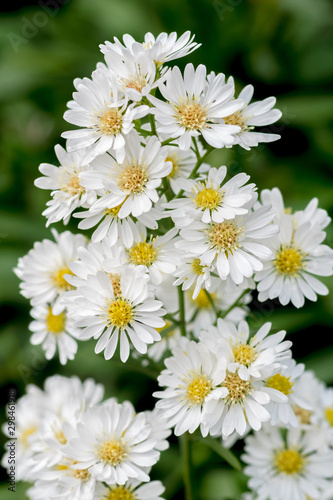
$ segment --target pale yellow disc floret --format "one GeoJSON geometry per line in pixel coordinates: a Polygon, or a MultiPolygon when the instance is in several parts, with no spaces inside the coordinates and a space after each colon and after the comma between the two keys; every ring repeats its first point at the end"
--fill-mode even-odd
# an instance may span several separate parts
{"type": "Polygon", "coordinates": [[[237,404],[238,403],[242,403],[245,399],[252,391],[252,386],[250,382],[242,380],[237,373],[228,373],[224,381],[223,382],[222,386],[227,388],[229,393],[226,397],[225,401],[227,405],[237,404]]]}
{"type": "Polygon", "coordinates": [[[121,275],[118,273],[109,273],[108,275],[110,279],[112,285],[114,296],[117,297],[121,295],[121,275]]]}
{"type": "Polygon", "coordinates": [[[69,465],[59,464],[55,467],[56,470],[61,471],[67,471],[69,475],[81,481],[85,481],[89,479],[90,477],[90,473],[88,469],[76,469],[72,468],[72,465],[75,465],[79,463],[78,461],[72,460],[69,465]]]}
{"type": "Polygon", "coordinates": [[[24,447],[24,448],[28,449],[29,447],[29,437],[37,432],[37,430],[38,430],[36,426],[31,426],[22,431],[22,432],[20,436],[20,441],[24,447]]]}
{"type": "Polygon", "coordinates": [[[217,208],[220,204],[223,197],[222,193],[218,190],[211,187],[204,187],[200,190],[199,190],[194,199],[194,201],[197,207],[203,209],[208,209],[212,210],[217,208]]]}
{"type": "Polygon", "coordinates": [[[293,409],[296,416],[300,423],[305,424],[310,424],[311,422],[311,417],[313,412],[309,410],[307,410],[298,406],[295,406],[293,409]]]}
{"type": "Polygon", "coordinates": [[[153,241],[148,242],[140,242],[135,245],[128,251],[130,262],[136,265],[144,265],[149,267],[156,261],[158,253],[158,249],[154,248],[153,241]]]}
{"type": "MultiPolygon", "coordinates": [[[[208,296],[205,290],[201,289],[198,295],[193,301],[198,308],[202,309],[211,308],[212,306],[208,296]]],[[[213,302],[217,299],[217,294],[215,293],[211,293],[210,295],[213,302]]]]}
{"type": "Polygon", "coordinates": [[[275,261],[274,261],[277,273],[280,274],[294,277],[298,275],[300,271],[304,268],[304,254],[298,249],[294,247],[290,246],[282,246],[280,250],[277,253],[275,261]]]}
{"type": "Polygon", "coordinates": [[[123,83],[124,87],[131,89],[133,89],[141,93],[142,89],[147,85],[147,82],[144,76],[141,74],[136,73],[135,75],[131,75],[127,78],[123,79],[123,83]]]}
{"type": "Polygon", "coordinates": [[[61,291],[65,291],[73,289],[74,287],[67,282],[64,276],[65,274],[74,275],[71,271],[68,266],[66,267],[60,268],[55,271],[52,275],[51,278],[55,286],[61,291]]]}
{"type": "Polygon", "coordinates": [[[295,474],[299,472],[303,469],[304,465],[304,460],[300,453],[296,450],[291,448],[289,449],[285,449],[281,451],[277,452],[275,459],[275,464],[279,472],[283,472],[289,475],[295,474]]]}
{"type": "Polygon", "coordinates": [[[201,374],[195,376],[189,383],[187,387],[186,392],[187,401],[192,405],[202,405],[204,402],[206,397],[210,392],[212,388],[212,384],[205,374],[201,374]]]}
{"type": "Polygon", "coordinates": [[[131,304],[125,299],[119,296],[109,303],[107,309],[107,321],[110,326],[114,326],[118,328],[124,328],[130,323],[134,316],[133,312],[133,308],[131,304]]]}
{"type": "Polygon", "coordinates": [[[121,111],[117,108],[109,108],[99,117],[98,126],[101,133],[105,135],[117,135],[121,132],[123,117],[121,111]]]}
{"type": "Polygon", "coordinates": [[[98,451],[98,455],[101,461],[106,462],[112,466],[116,466],[123,462],[127,455],[127,451],[125,446],[121,440],[112,439],[103,442],[99,447],[98,451]]]}
{"type": "Polygon", "coordinates": [[[46,324],[48,331],[54,334],[58,334],[64,331],[65,326],[66,322],[66,314],[63,312],[58,315],[54,315],[52,311],[52,307],[48,307],[48,313],[46,319],[46,324]]]}
{"type": "Polygon", "coordinates": [[[206,125],[207,119],[207,114],[204,106],[199,103],[195,101],[187,101],[179,105],[177,109],[177,118],[180,125],[188,130],[197,130],[202,129],[206,125]]]}
{"type": "Polygon", "coordinates": [[[132,493],[131,488],[130,486],[130,490],[128,487],[122,486],[113,486],[115,487],[111,487],[111,489],[107,494],[106,496],[101,499],[104,500],[134,500],[138,497],[132,493]]]}
{"type": "Polygon", "coordinates": [[[292,390],[293,384],[294,383],[290,381],[290,377],[287,377],[278,373],[272,376],[267,380],[266,385],[271,388],[275,389],[281,392],[286,395],[288,395],[293,392],[292,390]]]}
{"type": "Polygon", "coordinates": [[[143,192],[146,184],[148,180],[148,174],[145,168],[141,165],[132,164],[122,169],[120,175],[119,173],[117,184],[119,188],[126,193],[131,194],[138,194],[143,192]]]}
{"type": "Polygon", "coordinates": [[[170,173],[169,173],[167,177],[171,178],[175,176],[176,175],[179,168],[179,164],[177,156],[174,152],[173,154],[169,154],[165,160],[165,162],[171,162],[172,164],[172,169],[170,173]]]}
{"type": "Polygon", "coordinates": [[[212,247],[224,252],[228,253],[228,252],[232,253],[239,245],[239,236],[242,230],[242,229],[232,222],[228,221],[225,221],[221,223],[212,224],[210,228],[207,231],[208,237],[210,241],[212,247]]]}
{"type": "Polygon", "coordinates": [[[203,265],[201,265],[201,262],[199,258],[194,258],[191,264],[191,266],[192,270],[195,274],[199,276],[203,274],[203,265]]]}
{"type": "Polygon", "coordinates": [[[59,443],[63,445],[67,443],[67,440],[62,430],[61,429],[59,430],[54,432],[54,436],[59,443]]]}
{"type": "Polygon", "coordinates": [[[242,111],[236,111],[236,112],[228,116],[223,118],[223,119],[227,125],[231,125],[238,126],[240,127],[242,131],[248,130],[254,127],[247,127],[245,124],[245,119],[242,113],[242,111]]]}
{"type": "Polygon", "coordinates": [[[80,179],[75,166],[74,167],[73,172],[65,171],[63,175],[61,175],[60,182],[62,185],[61,190],[73,196],[81,194],[86,191],[84,187],[80,185],[81,180],[80,179]]]}
{"type": "Polygon", "coordinates": [[[233,349],[233,351],[235,362],[242,364],[240,365],[249,366],[257,357],[257,353],[255,349],[251,345],[239,343],[233,349]]]}
{"type": "Polygon", "coordinates": [[[333,407],[327,407],[325,410],[325,417],[328,422],[329,422],[330,426],[332,426],[333,428],[333,407]]]}

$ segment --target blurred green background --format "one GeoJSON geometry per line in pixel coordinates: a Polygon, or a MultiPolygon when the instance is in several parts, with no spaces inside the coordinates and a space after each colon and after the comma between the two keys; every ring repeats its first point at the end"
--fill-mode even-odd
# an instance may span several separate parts
{"type": "MultiPolygon", "coordinates": [[[[129,33],[141,42],[145,32],[177,31],[179,35],[189,29],[203,45],[191,55],[176,62],[182,69],[187,62],[202,63],[212,70],[234,76],[239,90],[247,83],[254,84],[256,100],[275,95],[283,116],[281,121],[270,128],[283,136],[280,141],[247,152],[239,148],[214,153],[211,161],[214,166],[227,165],[233,173],[247,171],[260,189],[279,186],[288,206],[301,210],[314,195],[332,217],[333,205],[332,162],[333,156],[333,96],[329,89],[333,74],[333,4],[328,0],[148,0],[46,0],[23,6],[12,1],[0,18],[1,75],[0,88],[1,165],[0,170],[0,294],[2,327],[0,356],[1,420],[5,420],[5,405],[9,384],[15,384],[22,396],[26,383],[42,384],[46,377],[55,373],[79,375],[83,379],[90,376],[106,385],[107,395],[132,400],[138,410],[153,407],[152,393],[157,384],[142,374],[134,375],[129,368],[95,355],[91,343],[81,344],[75,360],[62,368],[57,361],[45,362],[41,349],[29,345],[29,304],[19,293],[18,280],[12,271],[18,259],[30,249],[35,241],[51,237],[41,213],[50,194],[34,187],[33,182],[38,175],[38,165],[42,162],[56,163],[53,147],[57,143],[65,144],[59,135],[69,127],[62,117],[72,93],[74,77],[89,76],[102,57],[97,44],[129,33]]],[[[333,293],[313,304],[309,302],[300,310],[271,303],[263,305],[254,302],[252,322],[255,327],[268,320],[273,322],[273,328],[286,328],[294,346],[294,356],[330,385],[333,381],[333,350],[330,333],[333,320],[333,293]]],[[[238,499],[246,487],[245,479],[202,445],[196,445],[194,452],[196,466],[200,472],[196,477],[196,489],[201,500],[238,499]]],[[[154,470],[153,477],[161,479],[167,487],[167,498],[182,498],[181,465],[176,446],[171,446],[154,470]]],[[[1,499],[13,498],[5,481],[0,487],[1,499]]],[[[24,485],[17,485],[17,497],[24,499],[24,485]]],[[[333,245],[332,227],[328,234],[327,244],[333,245]]],[[[332,280],[324,280],[332,291],[332,280]]]]}

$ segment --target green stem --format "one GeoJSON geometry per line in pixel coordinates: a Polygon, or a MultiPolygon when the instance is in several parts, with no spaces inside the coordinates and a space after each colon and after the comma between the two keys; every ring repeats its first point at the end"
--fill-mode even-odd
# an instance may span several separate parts
{"type": "Polygon", "coordinates": [[[186,337],[185,315],[185,312],[184,295],[183,291],[181,287],[182,286],[178,286],[178,294],[179,304],[180,324],[181,334],[186,337]]]}
{"type": "MultiPolygon", "coordinates": [[[[199,153],[198,152],[197,159],[198,157],[197,162],[194,168],[188,178],[188,179],[192,179],[196,174],[198,170],[206,158],[207,158],[214,148],[213,147],[209,147],[206,152],[201,158],[199,153]]],[[[183,195],[184,191],[185,190],[180,190],[175,199],[179,198],[183,195]]]]}
{"type": "Polygon", "coordinates": [[[206,289],[203,289],[210,303],[215,314],[218,315],[218,310],[216,308],[215,304],[211,295],[206,289]]]}
{"type": "Polygon", "coordinates": [[[232,309],[233,309],[239,305],[240,305],[241,299],[248,293],[250,289],[245,289],[235,302],[225,311],[224,311],[220,316],[222,319],[226,317],[232,309]]]}
{"type": "Polygon", "coordinates": [[[183,477],[185,493],[185,500],[193,500],[192,485],[191,477],[192,471],[192,443],[189,435],[187,432],[181,436],[182,451],[183,457],[183,477]]]}

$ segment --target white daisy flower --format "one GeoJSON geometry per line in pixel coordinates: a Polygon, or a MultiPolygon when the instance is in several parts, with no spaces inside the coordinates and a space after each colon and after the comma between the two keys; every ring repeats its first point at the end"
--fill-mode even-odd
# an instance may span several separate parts
{"type": "MultiPolygon", "coordinates": [[[[31,394],[25,395],[16,401],[15,414],[15,439],[17,444],[15,452],[16,463],[19,463],[19,467],[17,467],[15,477],[17,481],[23,480],[26,481],[35,481],[35,476],[33,473],[34,459],[33,444],[40,439],[40,431],[42,419],[42,409],[41,404],[42,396],[41,391],[31,394]]],[[[2,432],[10,439],[5,445],[6,451],[2,457],[1,462],[2,467],[10,472],[10,448],[7,446],[13,438],[9,433],[8,422],[2,426],[2,432]]]]}
{"type": "MultiPolygon", "coordinates": [[[[304,210],[300,210],[293,213],[293,222],[296,227],[304,223],[308,223],[322,230],[331,222],[331,218],[328,216],[327,211],[318,207],[319,202],[317,198],[313,198],[308,204],[304,210]]],[[[262,204],[266,205],[270,204],[276,213],[277,222],[281,222],[281,220],[285,214],[292,214],[292,210],[290,207],[285,207],[285,206],[282,194],[278,187],[274,187],[272,190],[266,189],[262,190],[260,196],[262,204]]]]}
{"type": "Polygon", "coordinates": [[[167,369],[162,371],[158,378],[159,385],[167,388],[163,391],[156,392],[152,395],[162,399],[156,403],[156,408],[161,410],[161,416],[168,419],[168,424],[175,427],[174,432],[177,436],[182,434],[188,430],[191,434],[202,424],[203,418],[203,413],[207,398],[209,394],[214,394],[216,387],[222,382],[225,375],[225,367],[224,360],[218,360],[214,354],[208,350],[204,344],[198,343],[184,339],[183,346],[174,349],[172,357],[166,359],[165,362],[167,369]]]}
{"type": "MultiPolygon", "coordinates": [[[[269,425],[277,426],[299,426],[299,421],[295,413],[294,408],[307,412],[313,409],[312,405],[298,393],[295,383],[303,373],[304,369],[304,364],[296,364],[295,360],[291,359],[284,359],[282,368],[272,375],[268,377],[265,383],[266,387],[264,390],[269,394],[271,401],[267,407],[272,417],[269,425]],[[281,393],[287,397],[287,402],[281,404],[281,393]],[[278,390],[277,400],[274,399],[278,390]]],[[[272,370],[268,368],[267,372],[272,370]]]]}
{"type": "Polygon", "coordinates": [[[167,150],[155,136],[148,139],[145,146],[141,146],[139,134],[133,132],[129,138],[125,150],[125,159],[120,163],[116,162],[109,154],[98,159],[98,165],[94,173],[81,174],[85,180],[82,185],[91,185],[95,187],[105,188],[107,194],[95,202],[90,209],[93,214],[95,210],[117,208],[117,217],[124,218],[131,214],[135,217],[148,212],[154,203],[158,202],[159,197],[156,189],[160,186],[163,177],[165,177],[171,172],[172,166],[171,162],[165,162],[167,150]]]}
{"type": "Polygon", "coordinates": [[[268,335],[271,328],[272,324],[268,322],[261,327],[256,334],[250,337],[249,324],[245,321],[241,321],[237,327],[232,323],[219,318],[217,321],[217,327],[210,326],[200,333],[200,340],[206,343],[211,350],[216,351],[218,348],[223,354],[227,361],[227,368],[230,373],[237,373],[242,380],[247,381],[252,377],[257,378],[262,377],[265,371],[272,375],[275,369],[281,367],[281,362],[289,358],[291,354],[289,349],[292,344],[290,341],[283,341],[287,331],[280,331],[272,335],[268,335]]]}
{"type": "Polygon", "coordinates": [[[263,269],[255,274],[255,279],[258,283],[257,288],[259,292],[258,299],[262,301],[277,298],[283,306],[291,301],[295,307],[303,307],[306,298],[312,301],[317,301],[317,295],[328,295],[328,288],[313,275],[328,276],[333,275],[333,250],[321,244],[327,234],[308,222],[295,226],[293,216],[285,213],[280,219],[280,234],[266,242],[273,255],[263,263],[263,269]]]}
{"type": "Polygon", "coordinates": [[[179,260],[179,251],[175,249],[174,243],[175,237],[178,231],[175,227],[162,236],[148,237],[145,227],[141,226],[138,231],[140,237],[134,237],[134,241],[132,246],[126,250],[125,260],[130,264],[137,266],[143,266],[149,275],[152,284],[158,284],[162,283],[164,274],[172,274],[176,269],[177,264],[179,260]]]}
{"type": "Polygon", "coordinates": [[[278,429],[270,427],[252,436],[248,436],[245,441],[245,452],[242,456],[242,460],[248,465],[244,470],[245,474],[250,476],[249,487],[255,491],[258,496],[258,500],[263,500],[268,498],[272,500],[306,500],[310,498],[319,498],[329,485],[328,479],[333,476],[332,459],[332,451],[328,454],[321,454],[319,449],[309,447],[307,443],[307,433],[302,431],[298,428],[288,430],[285,441],[278,429]]]}
{"type": "Polygon", "coordinates": [[[233,219],[237,215],[242,215],[247,214],[249,210],[247,205],[251,200],[256,201],[255,184],[244,185],[251,177],[243,173],[238,174],[223,184],[228,169],[222,165],[219,169],[213,168],[209,170],[207,179],[202,182],[189,179],[179,180],[178,184],[185,192],[185,197],[173,200],[166,204],[165,208],[170,209],[165,213],[171,217],[177,227],[182,228],[191,224],[194,220],[198,219],[205,223],[221,223],[225,220],[233,219]]]}
{"type": "Polygon", "coordinates": [[[163,72],[163,76],[158,74],[155,62],[151,59],[149,54],[143,49],[134,55],[127,49],[123,49],[119,54],[119,48],[109,45],[105,54],[105,60],[109,69],[116,77],[118,85],[125,95],[132,101],[139,102],[161,83],[166,79],[166,72],[163,72]]]}
{"type": "Polygon", "coordinates": [[[207,289],[206,290],[210,289],[211,285],[211,269],[207,266],[202,265],[199,258],[195,256],[187,256],[182,258],[181,265],[178,266],[176,272],[175,270],[174,276],[177,277],[176,281],[174,282],[174,286],[182,285],[182,290],[186,290],[193,289],[192,299],[195,300],[198,296],[201,290],[207,289]]]}
{"type": "Polygon", "coordinates": [[[58,314],[54,314],[52,305],[43,305],[35,306],[31,311],[31,316],[35,319],[30,323],[29,328],[33,333],[30,339],[31,344],[36,345],[42,344],[46,359],[49,360],[54,357],[58,348],[60,363],[65,365],[68,360],[73,360],[77,351],[77,343],[75,339],[79,339],[80,331],[72,320],[68,318],[66,310],[64,310],[58,314]]]}
{"type": "Polygon", "coordinates": [[[78,286],[74,300],[69,303],[69,314],[76,322],[77,326],[82,328],[80,339],[87,339],[92,338],[99,339],[95,348],[96,353],[104,351],[105,359],[109,359],[114,355],[119,339],[120,345],[120,358],[124,362],[129,358],[130,342],[136,350],[143,354],[147,352],[147,344],[151,344],[161,338],[156,329],[162,327],[166,324],[161,317],[165,312],[162,308],[162,302],[155,300],[147,285],[148,276],[138,269],[126,267],[117,275],[109,275],[102,271],[98,271],[95,275],[88,275],[85,283],[78,286]]]}
{"type": "Polygon", "coordinates": [[[219,75],[208,85],[206,78],[206,67],[201,65],[195,70],[192,64],[185,66],[184,79],[178,67],[174,67],[168,74],[166,84],[159,85],[159,89],[165,101],[160,100],[150,95],[148,97],[155,107],[151,110],[157,121],[157,132],[166,133],[169,137],[177,139],[180,149],[189,151],[193,138],[202,136],[208,144],[216,148],[220,148],[233,143],[233,134],[240,132],[240,127],[232,125],[226,125],[221,118],[227,116],[241,108],[243,101],[233,99],[234,87],[232,83],[225,85],[224,80],[224,75],[219,75]]]}
{"type": "Polygon", "coordinates": [[[297,404],[293,403],[293,410],[298,420],[299,426],[307,428],[317,422],[320,418],[318,419],[321,409],[320,395],[325,385],[316,377],[312,371],[306,370],[299,378],[294,381],[293,389],[296,394],[306,402],[306,404],[310,409],[306,409],[297,404]]]}
{"type": "Polygon", "coordinates": [[[263,270],[263,261],[272,257],[272,253],[267,244],[257,242],[275,235],[278,231],[278,226],[271,223],[275,215],[269,206],[263,206],[244,215],[238,215],[233,219],[218,223],[213,222],[208,224],[198,220],[192,222],[190,227],[181,229],[180,234],[183,240],[176,244],[182,251],[196,253],[202,264],[216,268],[217,273],[223,281],[230,275],[231,279],[237,284],[241,284],[245,278],[251,278],[255,271],[263,270]]]}
{"type": "MultiPolygon", "coordinates": [[[[224,118],[224,123],[231,125],[236,125],[240,127],[241,131],[233,136],[234,141],[233,144],[238,144],[245,149],[248,150],[262,142],[266,143],[278,140],[281,136],[277,134],[258,132],[254,131],[256,126],[266,126],[275,123],[282,115],[281,111],[276,108],[272,109],[276,103],[276,97],[271,97],[250,104],[253,94],[255,88],[251,85],[247,85],[239,94],[238,99],[241,99],[244,103],[243,107],[229,116],[224,118]]],[[[228,81],[233,83],[233,79],[231,76],[228,81]]]]}
{"type": "Polygon", "coordinates": [[[169,443],[167,439],[172,433],[167,421],[163,418],[163,414],[156,407],[151,411],[146,411],[144,412],[147,421],[151,428],[151,438],[155,440],[155,448],[159,451],[163,451],[169,448],[169,443]]]}
{"type": "MultiPolygon", "coordinates": [[[[230,435],[235,431],[242,437],[248,429],[248,425],[255,430],[259,430],[264,422],[268,422],[271,417],[269,412],[264,406],[268,404],[270,399],[267,393],[262,390],[263,384],[261,379],[252,377],[248,380],[243,380],[237,373],[227,372],[218,390],[207,397],[204,413],[204,420],[202,428],[202,432],[205,437],[209,433],[214,436],[221,435],[225,438],[230,435]]],[[[221,357],[221,352],[216,355],[221,357]]],[[[281,394],[284,401],[285,396],[281,394]]]]}
{"type": "Polygon", "coordinates": [[[96,482],[95,478],[86,469],[81,470],[75,469],[71,466],[76,465],[77,461],[63,457],[60,463],[53,467],[39,473],[39,477],[44,479],[38,479],[32,487],[27,490],[28,497],[32,500],[56,499],[67,500],[94,500],[95,496],[96,482]]]}
{"type": "Polygon", "coordinates": [[[201,46],[201,44],[193,43],[194,35],[191,37],[190,31],[187,31],[177,39],[177,33],[173,32],[169,34],[162,32],[155,38],[153,34],[149,32],[145,34],[144,40],[143,44],[138,42],[130,35],[126,34],[123,37],[124,46],[116,37],[114,37],[115,43],[113,44],[110,42],[106,41],[104,45],[100,45],[100,48],[103,54],[108,54],[109,50],[115,47],[121,52],[126,48],[135,56],[145,50],[152,61],[159,67],[166,62],[186,56],[201,46]]]}
{"type": "Polygon", "coordinates": [[[115,152],[118,161],[123,161],[125,152],[124,147],[128,135],[134,127],[133,121],[146,115],[149,109],[147,105],[135,107],[134,103],[128,106],[127,100],[119,88],[115,76],[101,69],[96,69],[92,75],[92,80],[85,78],[78,84],[77,92],[72,93],[74,100],[68,103],[69,110],[65,112],[64,119],[69,122],[82,128],[65,132],[61,136],[68,139],[67,148],[69,152],[87,148],[84,163],[87,164],[97,156],[111,149],[115,152]]]}
{"type": "Polygon", "coordinates": [[[48,208],[41,214],[48,218],[46,226],[58,221],[62,220],[67,224],[73,211],[78,207],[89,206],[96,201],[97,195],[95,191],[89,188],[85,189],[81,184],[80,173],[92,168],[88,165],[82,166],[85,156],[85,150],[68,153],[58,144],[54,148],[60,164],[59,168],[50,164],[40,164],[39,169],[44,176],[36,179],[35,184],[38,188],[52,190],[51,194],[52,198],[47,204],[48,208]]]}
{"type": "Polygon", "coordinates": [[[319,407],[320,409],[321,424],[328,430],[328,435],[329,439],[328,440],[331,446],[333,447],[333,387],[322,387],[319,397],[320,405],[319,407]]]}
{"type": "Polygon", "coordinates": [[[68,231],[58,234],[55,230],[51,230],[56,242],[45,239],[41,242],[36,242],[32,250],[29,251],[27,255],[19,259],[17,267],[13,270],[22,281],[20,287],[22,295],[30,300],[33,306],[43,305],[52,303],[53,310],[53,314],[58,314],[62,311],[64,307],[61,303],[64,293],[73,287],[66,281],[66,275],[70,275],[69,263],[77,259],[78,248],[86,244],[84,236],[79,234],[75,235],[68,231]]]}
{"type": "Polygon", "coordinates": [[[88,409],[77,427],[76,437],[72,437],[66,445],[66,454],[79,462],[72,467],[79,470],[87,469],[92,476],[99,480],[111,485],[124,485],[130,477],[144,482],[149,481],[149,477],[144,468],[153,466],[158,460],[160,453],[154,448],[155,442],[151,437],[151,428],[147,422],[144,413],[135,414],[132,404],[126,402],[119,404],[111,400],[107,405],[88,409]]]}
{"type": "Polygon", "coordinates": [[[93,500],[118,500],[122,499],[127,500],[164,500],[160,495],[162,495],[165,489],[163,485],[160,481],[154,481],[144,484],[136,480],[129,480],[123,485],[113,485],[106,487],[103,485],[97,487],[93,500]]]}

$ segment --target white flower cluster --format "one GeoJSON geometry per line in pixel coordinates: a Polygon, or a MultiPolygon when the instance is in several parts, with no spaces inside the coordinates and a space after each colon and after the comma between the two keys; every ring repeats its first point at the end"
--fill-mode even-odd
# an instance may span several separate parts
{"type": "MultiPolygon", "coordinates": [[[[17,472],[17,479],[34,483],[27,493],[31,500],[109,500],[125,498],[129,500],[162,500],[160,496],[164,490],[161,481],[150,481],[149,474],[152,466],[159,460],[160,452],[168,447],[167,438],[171,432],[163,423],[156,410],[136,413],[130,402],[119,403],[113,398],[102,402],[104,387],[88,378],[83,384],[77,377],[69,378],[56,375],[46,379],[43,391],[34,385],[28,385],[26,394],[17,400],[16,444],[16,461],[19,465],[17,472]]],[[[8,467],[8,452],[3,456],[2,465],[8,467]]]]}
{"type": "MultiPolygon", "coordinates": [[[[262,500],[304,500],[317,497],[324,487],[327,467],[323,467],[323,481],[305,495],[304,479],[293,487],[287,470],[294,459],[300,464],[297,471],[313,471],[312,459],[296,458],[296,454],[275,455],[282,442],[277,430],[281,425],[290,428],[290,443],[301,443],[297,449],[308,450],[298,417],[315,410],[302,392],[301,378],[304,367],[294,362],[284,330],[270,335],[271,323],[265,323],[254,335],[246,321],[253,290],[258,290],[258,301],[277,300],[284,306],[290,302],[298,308],[329,291],[317,277],[333,275],[333,250],[323,243],[330,218],[314,198],[302,212],[285,209],[280,189],[264,190],[258,197],[257,188],[245,172],[231,176],[226,166],[212,167],[206,161],[213,149],[236,146],[246,149],[279,139],[279,135],[267,133],[267,127],[281,117],[273,96],[250,104],[254,88],[249,84],[236,97],[233,77],[207,72],[205,65],[187,64],[183,74],[177,66],[170,68],[168,63],[199,48],[188,31],[178,38],[176,34],[147,35],[141,44],[128,35],[100,46],[106,63],[99,63],[91,78],[76,79],[73,96],[63,117],[77,128],[64,132],[66,150],[58,145],[56,151],[60,166],[41,164],[37,187],[52,190],[45,214],[48,225],[61,221],[66,225],[72,216],[79,219],[78,229],[87,231],[87,236],[53,232],[56,241],[43,240],[21,259],[15,271],[21,281],[21,292],[32,304],[31,343],[42,345],[48,360],[54,356],[58,345],[61,364],[74,357],[78,340],[95,339],[95,353],[103,353],[107,360],[118,354],[124,363],[131,356],[162,370],[161,359],[166,367],[158,377],[157,409],[166,427],[174,427],[176,436],[200,428],[201,434],[221,438],[226,446],[253,430],[265,429],[249,439],[245,461],[251,464],[251,451],[262,445],[246,473],[255,477],[250,484],[262,500]],[[274,447],[272,475],[287,474],[285,483],[270,492],[266,489],[271,476],[262,472],[274,447]],[[255,127],[266,126],[265,133],[255,127]]],[[[37,500],[58,481],[56,497],[81,498],[81,488],[87,488],[92,499],[157,499],[162,490],[160,483],[138,486],[140,481],[148,481],[148,469],[158,460],[159,441],[146,414],[135,415],[131,404],[112,401],[97,405],[83,405],[70,417],[58,418],[60,427],[55,427],[52,404],[37,423],[47,430],[23,435],[28,447],[26,463],[37,481],[31,497],[37,500]],[[59,431],[63,443],[53,434],[59,431]]],[[[41,397],[37,390],[25,397],[41,397]]]]}
{"type": "Polygon", "coordinates": [[[245,438],[245,452],[242,456],[242,460],[247,464],[243,472],[250,477],[249,486],[253,493],[245,496],[243,500],[306,500],[310,499],[329,500],[333,499],[333,389],[327,387],[315,377],[311,371],[306,371],[298,379],[290,370],[284,382],[286,391],[298,398],[293,397],[292,405],[297,421],[297,427],[286,428],[282,419],[275,421],[276,426],[265,424],[261,431],[245,438]],[[307,407],[299,405],[298,397],[307,402],[307,407]]]}

